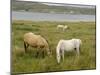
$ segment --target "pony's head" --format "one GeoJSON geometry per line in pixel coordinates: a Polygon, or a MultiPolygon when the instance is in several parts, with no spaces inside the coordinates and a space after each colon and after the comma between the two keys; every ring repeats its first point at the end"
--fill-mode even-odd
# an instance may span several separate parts
{"type": "Polygon", "coordinates": [[[47,48],[46,48],[48,56],[51,56],[52,54],[52,53],[49,47],[47,48]]]}
{"type": "Polygon", "coordinates": [[[59,65],[60,61],[60,56],[61,55],[57,54],[57,62],[59,65]]]}

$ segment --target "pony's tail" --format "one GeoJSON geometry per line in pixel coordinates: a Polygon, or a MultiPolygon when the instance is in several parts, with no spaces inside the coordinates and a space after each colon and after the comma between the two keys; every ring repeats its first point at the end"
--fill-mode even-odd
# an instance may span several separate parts
{"type": "Polygon", "coordinates": [[[82,41],[80,39],[79,42],[80,40],[80,45],[82,45],[82,41]]]}

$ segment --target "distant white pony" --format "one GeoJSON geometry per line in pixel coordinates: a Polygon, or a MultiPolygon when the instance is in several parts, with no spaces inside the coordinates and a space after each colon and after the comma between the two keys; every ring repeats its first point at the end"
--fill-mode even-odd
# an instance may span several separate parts
{"type": "Polygon", "coordinates": [[[69,27],[66,25],[57,25],[57,29],[62,29],[64,31],[69,27]]]}
{"type": "Polygon", "coordinates": [[[80,39],[73,39],[69,40],[60,40],[56,48],[56,52],[57,62],[60,63],[61,55],[64,61],[64,51],[71,51],[76,50],[78,56],[79,54],[80,45],[82,44],[82,43],[80,39]]]}

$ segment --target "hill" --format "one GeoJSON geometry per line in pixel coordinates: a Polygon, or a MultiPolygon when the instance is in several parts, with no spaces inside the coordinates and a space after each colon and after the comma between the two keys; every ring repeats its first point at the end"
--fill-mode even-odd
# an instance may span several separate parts
{"type": "Polygon", "coordinates": [[[39,2],[35,2],[21,1],[12,0],[12,10],[17,11],[25,11],[36,12],[51,13],[57,13],[72,14],[86,14],[95,15],[95,6],[83,5],[78,5],[64,4],[50,3],[39,2]]]}

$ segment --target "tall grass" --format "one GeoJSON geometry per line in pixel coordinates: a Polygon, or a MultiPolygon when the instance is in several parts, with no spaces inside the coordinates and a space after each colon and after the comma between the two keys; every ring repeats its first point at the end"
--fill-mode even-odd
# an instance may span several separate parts
{"type": "Polygon", "coordinates": [[[11,49],[12,55],[12,73],[20,73],[43,72],[59,71],[80,70],[91,69],[95,69],[96,67],[96,58],[95,51],[96,53],[95,45],[96,47],[95,39],[96,41],[95,32],[95,27],[96,27],[94,22],[41,22],[23,21],[13,21],[12,26],[12,51],[11,49]],[[27,32],[32,32],[36,34],[39,34],[43,36],[48,40],[50,48],[52,52],[52,57],[45,56],[43,59],[41,56],[40,54],[40,57],[36,57],[36,49],[31,47],[28,48],[28,52],[26,55],[24,51],[23,40],[23,34],[27,32]],[[78,38],[82,40],[82,45],[79,58],[78,59],[75,55],[75,52],[65,52],[65,59],[63,62],[62,60],[60,64],[57,64],[56,58],[56,54],[55,52],[57,44],[60,39],[71,39],[74,38],[78,38]],[[62,30],[57,30],[57,24],[64,24],[69,26],[69,29],[64,32],[60,31],[62,30]]]}

